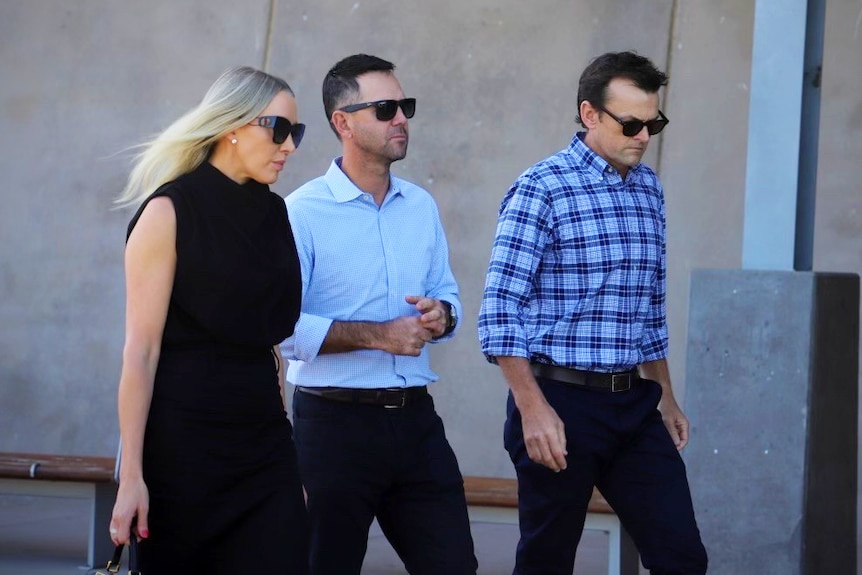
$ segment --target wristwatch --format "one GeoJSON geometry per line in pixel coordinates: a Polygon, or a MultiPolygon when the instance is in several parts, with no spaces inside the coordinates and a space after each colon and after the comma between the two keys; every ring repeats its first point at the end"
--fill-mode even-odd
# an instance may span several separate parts
{"type": "Polygon", "coordinates": [[[440,300],[440,301],[447,310],[447,322],[443,333],[438,337],[443,337],[448,335],[453,332],[457,325],[458,321],[458,316],[456,307],[448,301],[440,300]]]}

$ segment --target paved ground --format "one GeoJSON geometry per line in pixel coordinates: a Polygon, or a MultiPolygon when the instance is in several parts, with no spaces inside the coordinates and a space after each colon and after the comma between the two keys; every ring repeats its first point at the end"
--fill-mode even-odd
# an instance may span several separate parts
{"type": "MultiPolygon", "coordinates": [[[[86,561],[88,503],[83,500],[0,495],[0,575],[68,575],[86,572],[82,565],[86,561]]],[[[517,526],[475,522],[471,524],[479,563],[479,575],[510,575],[518,536],[517,526]]],[[[375,524],[369,539],[369,548],[362,575],[402,575],[406,574],[399,559],[375,524]]],[[[607,571],[607,536],[600,532],[587,531],[584,535],[575,571],[579,575],[604,575],[607,571]]]]}

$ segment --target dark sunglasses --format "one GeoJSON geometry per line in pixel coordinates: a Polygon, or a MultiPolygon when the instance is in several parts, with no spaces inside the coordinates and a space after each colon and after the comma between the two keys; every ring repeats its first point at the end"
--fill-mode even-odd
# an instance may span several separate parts
{"type": "Polygon", "coordinates": [[[375,107],[376,118],[380,121],[389,121],[393,119],[397,113],[399,106],[407,119],[411,118],[415,115],[416,98],[406,98],[401,100],[382,100],[356,104],[345,106],[338,110],[349,113],[371,107],[375,107]]]}
{"type": "Polygon", "coordinates": [[[628,137],[633,137],[639,134],[645,125],[649,135],[655,135],[661,132],[669,122],[668,118],[659,110],[659,118],[646,121],[636,119],[632,120],[624,121],[600,105],[598,108],[607,114],[622,126],[622,134],[628,137]]]}
{"type": "Polygon", "coordinates": [[[254,119],[250,124],[273,129],[273,136],[272,141],[276,144],[281,144],[285,142],[288,136],[292,136],[294,147],[298,148],[303,138],[306,126],[302,123],[293,124],[288,119],[278,116],[261,116],[254,119]]]}

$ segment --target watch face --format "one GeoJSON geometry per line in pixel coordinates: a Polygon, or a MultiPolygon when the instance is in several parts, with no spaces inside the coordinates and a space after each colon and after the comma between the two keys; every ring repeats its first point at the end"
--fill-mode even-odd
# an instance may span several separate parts
{"type": "Polygon", "coordinates": [[[447,301],[441,299],[441,302],[447,310],[446,323],[445,333],[450,333],[456,327],[458,319],[457,310],[454,305],[447,301]]]}

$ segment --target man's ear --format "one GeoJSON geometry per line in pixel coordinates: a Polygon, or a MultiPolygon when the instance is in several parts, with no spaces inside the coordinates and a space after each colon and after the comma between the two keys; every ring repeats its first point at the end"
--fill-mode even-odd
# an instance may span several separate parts
{"type": "Polygon", "coordinates": [[[352,129],[348,120],[348,115],[340,110],[335,110],[332,114],[330,122],[338,134],[341,139],[352,138],[352,129]]]}
{"type": "Polygon", "coordinates": [[[596,108],[588,101],[584,99],[579,106],[579,115],[583,124],[588,130],[595,128],[599,121],[599,115],[600,111],[596,108]]]}

